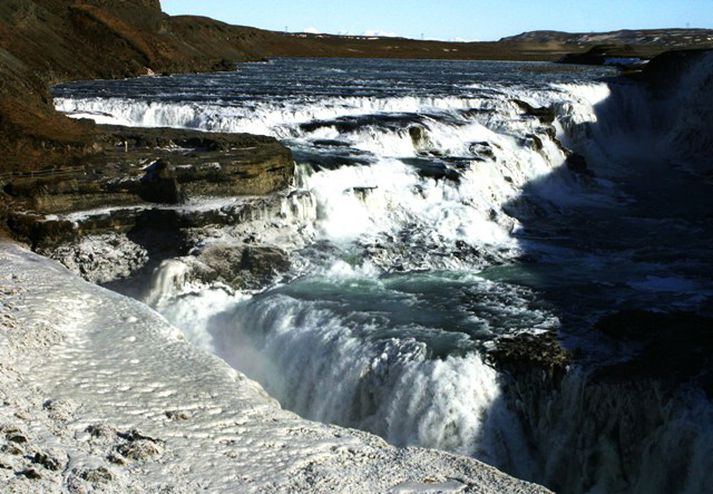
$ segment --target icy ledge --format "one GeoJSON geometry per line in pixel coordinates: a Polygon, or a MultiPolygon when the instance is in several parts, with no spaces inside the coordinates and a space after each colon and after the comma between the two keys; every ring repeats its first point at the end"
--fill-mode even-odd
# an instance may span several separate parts
{"type": "Polygon", "coordinates": [[[0,243],[0,483],[11,492],[296,492],[443,492],[522,493],[547,492],[544,488],[519,481],[477,461],[432,450],[394,448],[370,434],[310,422],[284,410],[255,383],[212,356],[195,349],[159,315],[135,301],[83,281],[58,264],[8,243],[0,243]]]}

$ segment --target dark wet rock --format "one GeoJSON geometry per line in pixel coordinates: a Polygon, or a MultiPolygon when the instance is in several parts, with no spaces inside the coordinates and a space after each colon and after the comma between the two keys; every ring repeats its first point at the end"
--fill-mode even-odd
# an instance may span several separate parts
{"type": "Polygon", "coordinates": [[[153,438],[144,434],[138,430],[134,429],[127,432],[116,432],[117,436],[127,441],[132,442],[142,440],[153,442],[158,442],[158,439],[153,438]]]}
{"type": "Polygon", "coordinates": [[[140,180],[140,185],[138,194],[143,200],[154,203],[177,204],[184,201],[185,197],[181,190],[176,178],[175,170],[162,160],[158,160],[145,168],[145,174],[140,180]]]}
{"type": "Polygon", "coordinates": [[[236,134],[215,134],[167,129],[111,129],[107,137],[105,153],[90,158],[103,161],[103,165],[88,163],[73,169],[49,170],[44,174],[14,174],[5,185],[13,201],[13,210],[6,211],[6,223],[15,238],[31,245],[35,251],[74,241],[88,234],[130,231],[140,223],[146,224],[155,218],[154,228],[185,222],[197,226],[226,221],[225,215],[195,212],[192,217],[173,211],[147,212],[156,203],[177,204],[185,199],[208,196],[228,197],[265,195],[286,188],[293,178],[294,164],[290,152],[273,138],[236,134]],[[78,222],[58,218],[47,219],[45,215],[98,208],[114,208],[86,215],[78,222]]]}
{"type": "Polygon", "coordinates": [[[534,134],[528,134],[524,140],[523,144],[533,150],[538,152],[543,150],[544,146],[542,139],[538,136],[534,134]]]}
{"type": "Polygon", "coordinates": [[[522,110],[522,112],[530,116],[538,118],[543,124],[552,124],[556,118],[556,114],[554,108],[550,107],[535,107],[524,101],[516,99],[512,101],[522,110]]]}
{"type": "Polygon", "coordinates": [[[204,281],[213,282],[217,281],[236,289],[261,289],[273,283],[283,274],[290,270],[290,262],[288,254],[279,248],[267,246],[251,246],[241,245],[239,246],[211,246],[198,256],[198,261],[209,269],[196,273],[204,281]]]}
{"type": "Polygon", "coordinates": [[[96,468],[84,470],[79,473],[79,477],[93,485],[110,483],[114,479],[114,475],[107,467],[101,466],[96,468]]]}
{"type": "Polygon", "coordinates": [[[353,187],[351,190],[356,197],[363,201],[366,201],[368,197],[373,191],[377,189],[377,187],[353,187]]]}
{"type": "Polygon", "coordinates": [[[568,169],[573,172],[582,175],[593,176],[593,172],[589,169],[586,158],[579,154],[574,152],[568,151],[565,163],[568,169]]]}
{"type": "Polygon", "coordinates": [[[191,415],[188,412],[180,410],[171,410],[165,412],[165,416],[170,420],[175,421],[184,421],[190,419],[191,415]]]}
{"type": "Polygon", "coordinates": [[[461,177],[461,173],[457,170],[453,168],[451,164],[443,161],[436,161],[432,159],[418,158],[407,158],[402,160],[403,162],[415,168],[418,174],[423,178],[428,178],[436,180],[448,180],[456,183],[460,183],[461,177]]]}
{"type": "Polygon", "coordinates": [[[572,353],[564,349],[558,340],[556,333],[549,331],[544,333],[536,334],[524,333],[513,337],[503,338],[496,341],[496,347],[488,352],[488,359],[499,369],[515,375],[528,374],[534,371],[543,371],[548,377],[558,379],[564,376],[573,360],[572,353]]]}
{"type": "Polygon", "coordinates": [[[427,130],[421,126],[412,126],[407,129],[412,140],[413,146],[418,150],[427,147],[429,144],[429,139],[427,130]]]}
{"type": "Polygon", "coordinates": [[[9,443],[11,444],[6,444],[1,447],[0,448],[0,452],[15,456],[19,456],[24,455],[25,451],[16,444],[9,443]]]}
{"type": "Polygon", "coordinates": [[[29,467],[19,472],[19,475],[21,475],[29,479],[36,480],[40,479],[43,477],[42,476],[39,470],[38,470],[34,467],[29,467]]]}
{"type": "Polygon", "coordinates": [[[107,455],[106,459],[110,462],[117,465],[123,466],[128,464],[128,460],[124,456],[117,452],[112,452],[107,455]]]}
{"type": "Polygon", "coordinates": [[[96,137],[96,152],[90,156],[83,158],[73,167],[50,168],[29,173],[13,173],[5,179],[4,191],[14,200],[15,208],[51,214],[113,206],[131,206],[148,202],[176,204],[186,199],[198,196],[217,196],[264,195],[285,188],[293,177],[294,165],[290,151],[273,138],[240,134],[211,134],[188,130],[170,129],[124,129],[116,127],[102,127],[102,134],[96,137]]]}
{"type": "Polygon", "coordinates": [[[11,443],[24,444],[28,443],[29,440],[26,434],[16,429],[13,429],[6,431],[5,436],[6,440],[11,443]]]}
{"type": "Polygon", "coordinates": [[[302,163],[311,165],[315,170],[334,170],[346,166],[357,166],[368,165],[370,161],[367,155],[362,151],[351,148],[349,154],[333,153],[309,153],[297,151],[295,153],[296,160],[302,163]]]}
{"type": "Polygon", "coordinates": [[[63,466],[63,462],[58,458],[48,453],[38,452],[31,458],[32,463],[37,464],[43,467],[48,470],[55,471],[60,470],[63,466]]]}
{"type": "Polygon", "coordinates": [[[495,159],[495,154],[492,147],[490,143],[484,141],[482,142],[475,142],[470,144],[469,147],[471,154],[484,161],[491,160],[495,159]]]}
{"type": "Polygon", "coordinates": [[[327,147],[349,147],[349,143],[343,141],[331,139],[318,139],[313,141],[312,140],[312,144],[316,146],[327,147]]]}
{"type": "Polygon", "coordinates": [[[594,329],[617,343],[623,362],[600,369],[594,376],[598,379],[608,381],[625,381],[643,379],[650,379],[674,385],[690,381],[697,381],[713,399],[713,318],[702,316],[687,312],[658,313],[641,310],[624,310],[601,318],[595,325],[594,329]]]}
{"type": "MultiPolygon", "coordinates": [[[[408,127],[409,135],[416,153],[420,156],[444,157],[444,153],[435,147],[430,138],[427,128],[420,125],[408,127]]],[[[394,129],[394,131],[400,131],[400,127],[394,129]]]]}
{"type": "MultiPolygon", "coordinates": [[[[492,114],[496,112],[496,110],[492,108],[471,108],[463,110],[457,110],[458,114],[459,114],[466,118],[470,119],[474,119],[482,115],[492,114]]],[[[491,97],[483,96],[484,99],[492,99],[491,97]]]]}

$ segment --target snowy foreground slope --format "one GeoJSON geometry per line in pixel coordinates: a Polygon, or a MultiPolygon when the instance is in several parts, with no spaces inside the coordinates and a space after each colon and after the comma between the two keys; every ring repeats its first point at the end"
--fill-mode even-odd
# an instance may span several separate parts
{"type": "Polygon", "coordinates": [[[142,304],[80,280],[60,265],[10,244],[0,244],[0,475],[3,492],[375,492],[449,492],[516,493],[547,492],[544,488],[512,479],[497,470],[470,459],[430,450],[393,448],[374,435],[310,422],[282,409],[260,387],[216,358],[192,347],[175,328],[142,304]]]}

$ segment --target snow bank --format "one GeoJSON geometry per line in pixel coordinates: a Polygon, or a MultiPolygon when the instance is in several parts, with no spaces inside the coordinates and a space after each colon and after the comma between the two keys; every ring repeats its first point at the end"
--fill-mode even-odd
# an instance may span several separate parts
{"type": "Polygon", "coordinates": [[[0,400],[0,483],[13,492],[307,492],[441,492],[516,493],[547,492],[544,488],[518,481],[474,460],[431,450],[393,448],[374,435],[310,422],[282,409],[258,386],[217,358],[192,347],[177,329],[144,305],[81,280],[59,265],[11,244],[1,244],[0,251],[0,400]]]}

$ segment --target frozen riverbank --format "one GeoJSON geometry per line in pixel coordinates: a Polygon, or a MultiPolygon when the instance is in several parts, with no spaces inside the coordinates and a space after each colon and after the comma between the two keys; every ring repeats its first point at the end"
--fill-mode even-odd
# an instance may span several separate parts
{"type": "Polygon", "coordinates": [[[449,492],[516,493],[547,492],[544,488],[518,481],[477,461],[437,451],[393,448],[372,434],[309,422],[283,410],[257,385],[212,356],[194,348],[165,320],[142,304],[82,281],[61,266],[11,244],[0,244],[0,399],[0,481],[11,492],[233,492],[449,492]]]}

